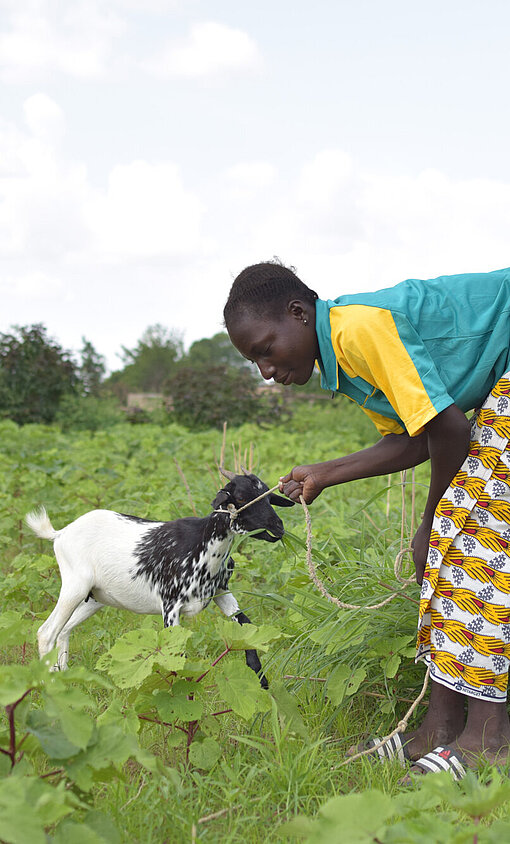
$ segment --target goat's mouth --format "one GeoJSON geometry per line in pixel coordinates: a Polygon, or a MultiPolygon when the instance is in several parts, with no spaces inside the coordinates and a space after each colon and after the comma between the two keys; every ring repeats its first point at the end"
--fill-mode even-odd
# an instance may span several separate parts
{"type": "Polygon", "coordinates": [[[252,534],[253,538],[270,542],[276,542],[280,540],[284,534],[284,530],[275,530],[274,532],[270,532],[265,530],[260,531],[252,534]]]}

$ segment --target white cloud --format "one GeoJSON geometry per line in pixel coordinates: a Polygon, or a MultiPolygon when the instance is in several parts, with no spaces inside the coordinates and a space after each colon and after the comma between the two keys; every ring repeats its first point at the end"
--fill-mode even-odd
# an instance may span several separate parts
{"type": "Polygon", "coordinates": [[[234,199],[243,200],[248,200],[256,196],[274,184],[276,177],[276,169],[270,162],[264,161],[250,161],[238,163],[227,169],[224,175],[225,180],[230,196],[234,199]]]}
{"type": "Polygon", "coordinates": [[[161,78],[172,78],[176,77],[197,78],[240,69],[252,69],[258,67],[261,60],[257,44],[247,33],[239,29],[215,22],[201,22],[193,25],[187,38],[179,42],[170,41],[162,52],[144,63],[145,70],[161,78]]]}
{"type": "Polygon", "coordinates": [[[487,179],[453,179],[438,171],[426,170],[415,175],[370,171],[358,161],[348,159],[342,151],[326,150],[304,163],[291,184],[254,208],[249,216],[236,222],[235,236],[237,263],[233,267],[234,274],[245,265],[276,254],[286,263],[295,264],[311,286],[325,297],[388,286],[410,276],[427,278],[442,274],[485,271],[510,265],[508,234],[510,227],[510,184],[487,179]]]}
{"type": "Polygon", "coordinates": [[[429,277],[444,273],[491,270],[509,264],[510,185],[496,180],[454,179],[432,169],[413,175],[372,171],[340,150],[321,150],[285,178],[269,160],[242,161],[189,185],[178,162],[141,160],[111,167],[103,187],[92,182],[84,162],[66,158],[66,117],[58,103],[42,92],[30,96],[23,105],[26,125],[0,124],[0,256],[4,262],[1,282],[3,326],[41,321],[67,346],[79,347],[83,333],[116,365],[115,350],[135,342],[147,325],[158,321],[186,331],[186,343],[221,329],[221,312],[232,278],[244,265],[276,255],[297,266],[300,276],[324,297],[390,285],[410,276],[429,277]]]}
{"type": "Polygon", "coordinates": [[[98,0],[80,0],[53,2],[49,0],[7,0],[4,5],[7,22],[0,36],[0,57],[1,77],[4,82],[38,82],[55,72],[83,79],[97,78],[103,76],[110,63],[114,41],[125,31],[125,24],[109,3],[98,0]]]}
{"type": "Polygon", "coordinates": [[[35,270],[24,274],[0,279],[0,289],[3,294],[9,293],[21,298],[34,298],[45,299],[54,298],[62,292],[64,286],[61,279],[39,270],[35,270]]]}
{"type": "Polygon", "coordinates": [[[26,123],[33,136],[46,143],[56,145],[63,137],[65,130],[65,119],[63,111],[57,103],[44,93],[36,93],[25,100],[23,104],[23,109],[26,123]]]}
{"type": "Polygon", "coordinates": [[[185,189],[177,165],[167,162],[152,165],[144,161],[135,161],[128,165],[114,167],[109,176],[107,191],[90,200],[86,207],[86,215],[90,229],[94,235],[94,249],[106,256],[120,260],[133,257],[154,258],[166,255],[182,256],[195,250],[201,251],[205,246],[201,234],[201,223],[204,207],[198,198],[185,189]]]}
{"type": "Polygon", "coordinates": [[[11,125],[0,127],[0,159],[4,164],[0,179],[0,254],[5,258],[17,258],[21,260],[31,257],[36,260],[59,260],[67,254],[86,247],[88,235],[83,221],[82,208],[88,190],[86,168],[82,164],[66,161],[62,158],[59,147],[65,131],[65,118],[57,103],[45,94],[39,93],[28,98],[23,105],[28,131],[11,125]]]}
{"type": "Polygon", "coordinates": [[[312,204],[318,207],[330,205],[335,201],[342,190],[350,189],[355,178],[353,159],[341,149],[321,150],[312,160],[303,166],[298,183],[297,192],[298,201],[312,204]]]}

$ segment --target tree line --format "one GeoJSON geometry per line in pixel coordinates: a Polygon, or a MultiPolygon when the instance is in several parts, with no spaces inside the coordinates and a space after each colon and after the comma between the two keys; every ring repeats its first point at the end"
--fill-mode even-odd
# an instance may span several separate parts
{"type": "Polygon", "coordinates": [[[59,422],[64,428],[99,428],[126,418],[133,422],[156,421],[161,422],[174,421],[194,429],[220,427],[226,418],[233,426],[250,420],[262,425],[279,421],[291,412],[279,390],[261,392],[261,380],[254,368],[234,349],[225,331],[196,341],[185,351],[181,334],[158,323],[148,327],[133,348],[122,347],[121,367],[107,376],[105,359],[84,336],[77,355],[67,351],[50,336],[42,323],[25,326],[14,326],[9,333],[0,333],[0,418],[7,418],[18,424],[59,422]],[[129,415],[124,408],[128,393],[156,393],[168,398],[156,412],[133,411],[129,415]]]}

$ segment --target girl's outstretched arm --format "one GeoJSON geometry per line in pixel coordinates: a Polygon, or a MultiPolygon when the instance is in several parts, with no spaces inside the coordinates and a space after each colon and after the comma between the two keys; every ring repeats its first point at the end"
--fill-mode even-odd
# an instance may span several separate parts
{"type": "Polygon", "coordinates": [[[428,423],[423,433],[411,438],[407,433],[387,435],[371,447],[349,455],[321,463],[298,466],[280,479],[280,490],[296,502],[302,494],[306,503],[311,503],[325,488],[353,480],[387,474],[413,467],[431,458],[431,479],[429,493],[422,523],[416,534],[414,542],[414,556],[418,582],[421,583],[426,559],[431,526],[435,509],[451,480],[464,461],[469,447],[470,425],[463,412],[456,405],[451,405],[428,423]]]}

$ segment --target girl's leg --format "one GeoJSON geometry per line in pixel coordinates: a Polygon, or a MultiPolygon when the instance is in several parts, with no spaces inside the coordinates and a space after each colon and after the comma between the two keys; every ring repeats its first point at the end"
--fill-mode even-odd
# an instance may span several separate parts
{"type": "Polygon", "coordinates": [[[428,708],[422,723],[415,731],[406,732],[404,739],[411,759],[417,759],[439,745],[452,743],[461,735],[464,729],[465,717],[465,696],[431,679],[431,690],[428,708]]]}
{"type": "Polygon", "coordinates": [[[468,701],[468,718],[464,729],[453,744],[454,748],[458,750],[468,764],[477,762],[481,757],[490,763],[505,762],[508,756],[510,743],[510,720],[505,702],[490,702],[470,697],[468,701]]]}

